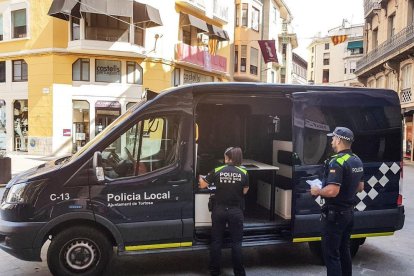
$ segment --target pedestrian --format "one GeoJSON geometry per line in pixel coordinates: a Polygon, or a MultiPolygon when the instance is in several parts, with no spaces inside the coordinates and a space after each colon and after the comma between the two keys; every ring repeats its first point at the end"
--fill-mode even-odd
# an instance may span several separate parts
{"type": "Polygon", "coordinates": [[[325,201],[321,211],[322,231],[322,249],[328,276],[345,276],[352,275],[352,264],[350,250],[350,237],[353,225],[355,192],[360,192],[364,190],[363,173],[363,164],[359,157],[352,153],[351,146],[354,139],[353,133],[350,129],[343,127],[337,127],[332,133],[326,134],[332,138],[331,146],[335,154],[326,162],[324,180],[321,188],[313,186],[310,193],[315,196],[321,196],[325,201]]]}
{"type": "Polygon", "coordinates": [[[244,199],[242,195],[246,194],[249,188],[248,176],[247,172],[244,168],[240,167],[242,162],[242,150],[238,147],[228,147],[224,153],[224,159],[225,165],[217,168],[208,174],[205,178],[201,177],[199,180],[200,188],[206,188],[210,186],[215,186],[215,203],[212,209],[212,223],[210,253],[210,261],[209,268],[211,275],[220,275],[220,266],[221,252],[226,224],[228,225],[229,230],[232,243],[232,257],[233,271],[236,276],[245,275],[245,271],[243,266],[242,257],[243,221],[244,221],[243,208],[244,199]]]}

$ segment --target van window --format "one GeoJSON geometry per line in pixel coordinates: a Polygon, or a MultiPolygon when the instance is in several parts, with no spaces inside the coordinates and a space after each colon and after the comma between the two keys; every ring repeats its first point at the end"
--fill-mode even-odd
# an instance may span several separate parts
{"type": "Polygon", "coordinates": [[[158,116],[149,118],[142,120],[135,124],[114,141],[107,148],[103,150],[102,154],[103,164],[105,172],[105,176],[112,179],[116,178],[136,176],[145,174],[163,168],[175,162],[176,158],[179,122],[177,116],[158,116]]]}
{"type": "Polygon", "coordinates": [[[401,127],[401,118],[400,111],[398,106],[368,106],[362,107],[321,106],[317,107],[313,106],[305,109],[305,126],[303,146],[303,163],[308,165],[321,164],[333,153],[331,147],[331,140],[325,135],[333,131],[336,126],[344,126],[353,130],[355,137],[355,141],[352,146],[352,150],[356,154],[365,162],[386,162],[400,160],[401,148],[401,139],[400,135],[401,127]]]}

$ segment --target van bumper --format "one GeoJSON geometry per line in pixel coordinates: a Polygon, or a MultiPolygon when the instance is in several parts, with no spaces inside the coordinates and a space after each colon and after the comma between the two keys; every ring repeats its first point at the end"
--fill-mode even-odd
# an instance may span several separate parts
{"type": "Polygon", "coordinates": [[[19,259],[26,261],[41,261],[40,252],[42,248],[33,248],[34,241],[38,232],[47,222],[13,222],[7,221],[0,219],[0,248],[11,255],[19,259]]]}

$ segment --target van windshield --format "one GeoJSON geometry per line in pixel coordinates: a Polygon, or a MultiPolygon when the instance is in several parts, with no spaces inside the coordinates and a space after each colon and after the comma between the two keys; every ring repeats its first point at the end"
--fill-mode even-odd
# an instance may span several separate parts
{"type": "Polygon", "coordinates": [[[97,135],[87,143],[79,150],[74,154],[72,156],[68,161],[72,161],[76,159],[77,157],[81,155],[91,147],[103,138],[108,133],[118,125],[123,123],[123,122],[128,120],[134,111],[139,107],[143,105],[143,104],[147,101],[143,100],[127,110],[126,112],[116,119],[109,125],[105,128],[97,135]]]}

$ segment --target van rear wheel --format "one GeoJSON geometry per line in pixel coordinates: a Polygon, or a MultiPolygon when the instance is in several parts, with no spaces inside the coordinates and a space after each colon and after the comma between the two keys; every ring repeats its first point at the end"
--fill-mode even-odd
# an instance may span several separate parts
{"type": "Polygon", "coordinates": [[[101,275],[107,264],[108,264],[113,252],[112,245],[106,236],[100,231],[90,227],[82,226],[67,229],[57,234],[52,240],[47,253],[47,260],[48,266],[53,275],[62,275],[66,276],[71,275],[79,275],[86,276],[101,275]]]}

